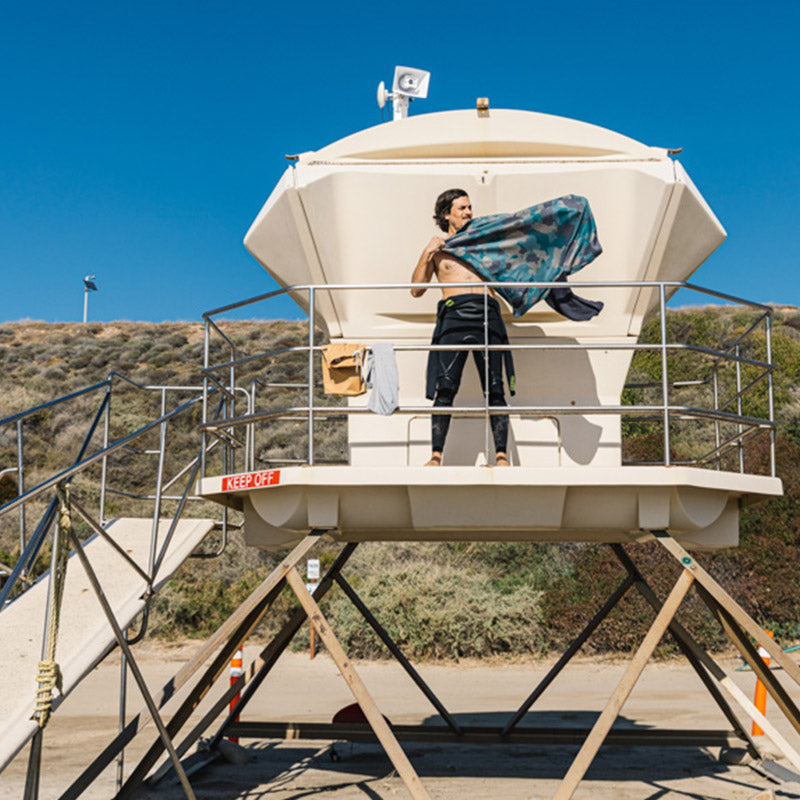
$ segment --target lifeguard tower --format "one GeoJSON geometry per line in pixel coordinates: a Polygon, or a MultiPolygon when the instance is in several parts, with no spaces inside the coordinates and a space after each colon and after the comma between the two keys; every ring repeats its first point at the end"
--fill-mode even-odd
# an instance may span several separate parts
{"type": "MultiPolygon", "coordinates": [[[[611,725],[660,639],[668,630],[731,725],[729,732],[636,731],[636,743],[742,743],[756,757],[761,751],[733,706],[758,723],[798,772],[800,756],[673,616],[693,585],[798,733],[800,711],[755,650],[751,638],[798,684],[800,670],[687,552],[736,545],[741,506],[782,494],[775,472],[770,308],[685,283],[726,234],[673,153],[582,122],[532,112],[491,109],[482,101],[476,109],[399,118],[290,159],[290,164],[247,234],[245,244],[281,289],[206,313],[203,391],[167,412],[165,393],[194,387],[137,387],[161,391],[161,415],[136,432],[109,443],[87,456],[89,444],[109,406],[113,377],[86,390],[106,393],[75,464],[26,491],[19,444],[19,496],[0,507],[2,515],[58,489],[8,581],[0,605],[56,520],[51,580],[42,579],[1,612],[4,639],[25,655],[34,611],[55,614],[55,597],[96,593],[103,610],[65,617],[74,638],[61,638],[62,694],[68,693],[117,642],[129,661],[148,707],[130,720],[61,798],[77,798],[137,733],[149,714],[160,736],[121,786],[117,798],[132,797],[165,749],[189,799],[195,796],[179,760],[238,695],[242,696],[207,743],[212,750],[224,736],[379,740],[414,798],[429,796],[397,741],[583,743],[555,797],[570,798],[602,743],[631,744],[631,738],[611,725]],[[611,546],[626,571],[623,582],[504,726],[489,729],[460,725],[421,678],[344,577],[343,568],[359,542],[400,540],[599,542],[611,546]],[[522,317],[505,319],[519,381],[510,409],[490,407],[471,368],[466,369],[442,467],[422,467],[430,454],[430,404],[425,398],[425,373],[438,292],[434,283],[422,299],[411,298],[409,279],[421,249],[434,233],[430,212],[436,195],[453,186],[469,192],[477,215],[512,211],[572,193],[590,201],[604,253],[570,281],[572,289],[604,304],[603,312],[588,322],[572,322],[540,303],[522,317]],[[223,504],[223,545],[229,507],[243,511],[245,541],[254,547],[292,550],[180,672],[157,693],[150,693],[136,668],[125,632],[153,592],[218,523],[180,519],[194,486],[196,495],[223,504]],[[520,725],[526,713],[622,597],[634,587],[653,608],[656,618],[593,729],[563,731],[520,725]],[[360,705],[364,722],[313,724],[236,720],[296,633],[310,619],[360,705]],[[386,722],[318,605],[334,583],[347,595],[438,712],[442,725],[392,726],[386,722]],[[388,417],[370,412],[366,396],[341,399],[321,393],[321,350],[330,342],[393,345],[398,369],[399,408],[388,417]],[[152,519],[105,520],[106,459],[159,430],[158,472],[152,519]],[[737,338],[714,348],[674,340],[667,325],[667,303],[678,290],[745,306],[750,322],[737,338]],[[290,620],[179,744],[172,743],[235,651],[288,584],[301,604],[290,620]],[[288,295],[308,317],[307,337],[267,353],[247,352],[225,333],[225,313],[242,307],[272,318],[270,303],[288,295]],[[163,473],[168,423],[201,406],[203,442],[197,458],[168,481],[163,473]],[[667,599],[659,599],[623,546],[648,539],[677,559],[681,573],[667,599]],[[647,420],[660,439],[660,457],[633,464],[623,446],[629,420],[647,420]],[[298,567],[320,541],[342,543],[340,552],[311,595],[298,567]],[[89,514],[67,491],[70,479],[102,464],[99,515],[89,514]],[[510,468],[487,465],[490,416],[510,414],[510,468]],[[748,471],[744,449],[759,434],[771,439],[772,457],[764,475],[748,471]],[[162,520],[161,501],[180,476],[187,481],[173,520],[162,520]],[[657,380],[630,374],[632,358],[644,351],[659,365],[657,380]],[[270,366],[288,360],[302,377],[288,384],[270,379],[270,366]],[[191,679],[192,686],[167,724],[161,721],[160,709],[191,679]],[[243,365],[263,364],[263,378],[242,387],[238,372],[243,365]],[[702,432],[691,449],[674,446],[686,426],[702,432]],[[263,452],[277,428],[288,443],[283,453],[263,452]],[[95,534],[81,544],[72,520],[82,520],[95,534]],[[331,430],[338,431],[341,446],[331,447],[331,430]],[[655,336],[640,338],[648,319],[655,336]],[[131,576],[120,578],[122,560],[131,576]]],[[[37,794],[42,717],[52,706],[40,699],[45,681],[30,662],[4,696],[0,770],[32,738],[27,798],[37,794]]],[[[55,634],[42,637],[42,658],[55,662],[55,634]]],[[[21,425],[25,412],[0,422],[21,425]]]]}
{"type": "MultiPolygon", "coordinates": [[[[295,568],[315,536],[346,543],[342,559],[361,541],[417,540],[602,542],[610,544],[627,571],[627,578],[547,677],[495,737],[510,742],[523,715],[624,593],[634,585],[653,606],[657,617],[618,688],[586,739],[556,797],[570,798],[603,740],[613,742],[612,722],[662,635],[669,629],[748,749],[758,749],[723,695],[727,691],[752,719],[764,719],[673,617],[693,583],[747,659],[769,680],[747,636],[755,638],[797,680],[799,671],[686,551],[737,545],[740,507],[783,492],[773,467],[765,476],[746,472],[742,455],[746,440],[760,433],[773,438],[769,309],[684,283],[725,238],[724,230],[673,153],[582,122],[530,112],[492,109],[480,103],[478,109],[417,116],[367,129],[315,151],[295,156],[245,237],[245,245],[283,289],[246,303],[264,303],[286,293],[309,315],[308,342],[260,356],[266,360],[292,357],[305,359],[307,382],[297,387],[296,404],[270,405],[268,393],[252,394],[248,412],[206,423],[204,431],[246,456],[239,470],[200,479],[198,493],[244,511],[247,543],[264,548],[295,547],[281,571],[339,665],[366,717],[415,799],[428,796],[336,640],[317,603],[321,592],[337,581],[427,694],[428,690],[339,572],[339,560],[312,598],[295,568]],[[453,186],[467,191],[477,215],[512,211],[567,194],[586,196],[594,213],[603,253],[569,282],[575,290],[604,304],[603,312],[588,322],[572,322],[540,303],[522,317],[506,319],[519,387],[510,407],[510,469],[487,466],[489,416],[508,410],[489,406],[476,377],[466,370],[442,467],[423,467],[430,453],[430,404],[425,399],[425,366],[438,296],[435,284],[421,300],[411,297],[409,277],[420,251],[432,235],[431,210],[436,195],[453,186]],[[399,407],[390,417],[371,413],[363,396],[337,402],[319,392],[320,351],[327,340],[363,344],[392,343],[399,372],[399,407]],[[754,312],[752,325],[738,340],[714,350],[669,340],[665,305],[678,289],[698,290],[713,299],[742,302],[754,312]],[[654,539],[684,568],[668,599],[661,603],[624,550],[624,543],[654,539]],[[663,441],[660,463],[623,464],[623,420],[638,417],[657,420],[663,441]],[[301,453],[291,462],[252,460],[264,426],[293,420],[301,453]],[[662,368],[647,403],[622,402],[632,356],[641,349],[656,354],[662,368]],[[320,463],[316,442],[319,428],[335,419],[346,420],[346,456],[338,464],[320,463]],[[709,425],[712,446],[687,458],[674,453],[670,438],[680,425],[709,425]],[[740,401],[757,386],[768,398],[769,418],[749,417],[740,401]],[[743,355],[742,339],[760,326],[767,347],[761,358],[743,355]],[[705,364],[688,380],[669,371],[679,353],[705,364]],[[656,318],[659,332],[654,342],[638,342],[645,321],[656,318]],[[687,386],[708,390],[705,403],[681,399],[687,386]]],[[[205,366],[208,385],[230,390],[237,365],[252,360],[231,350],[230,360],[205,366]]],[[[441,737],[464,742],[477,733],[461,729],[432,694],[428,696],[444,719],[441,737]]],[[[274,735],[279,728],[266,722],[227,727],[251,735],[274,735]]],[[[797,708],[772,680],[775,695],[799,731],[797,708]]],[[[207,341],[222,331],[217,318],[237,305],[206,314],[207,341]]],[[[784,754],[800,769],[800,758],[773,728],[784,754]]]]}

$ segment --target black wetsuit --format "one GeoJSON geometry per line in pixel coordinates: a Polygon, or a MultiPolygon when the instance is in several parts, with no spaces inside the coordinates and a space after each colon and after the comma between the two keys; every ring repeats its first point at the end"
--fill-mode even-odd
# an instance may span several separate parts
{"type": "MultiPolygon", "coordinates": [[[[437,320],[432,339],[434,345],[472,344],[485,345],[484,326],[484,295],[466,294],[441,300],[437,308],[437,320]]],[[[434,407],[451,407],[459,387],[468,351],[449,350],[429,352],[426,386],[426,396],[434,401],[434,407]]],[[[511,395],[515,390],[515,378],[511,351],[489,351],[489,383],[488,398],[490,406],[506,406],[503,379],[503,364],[505,364],[511,395]]],[[[486,299],[488,345],[508,344],[508,338],[497,301],[490,297],[486,299]]],[[[451,415],[432,415],[432,450],[439,453],[443,450],[451,419],[451,415]]],[[[506,452],[508,433],[508,415],[492,415],[490,419],[496,452],[506,452]]],[[[486,392],[484,353],[478,350],[472,350],[482,389],[486,392]]]]}

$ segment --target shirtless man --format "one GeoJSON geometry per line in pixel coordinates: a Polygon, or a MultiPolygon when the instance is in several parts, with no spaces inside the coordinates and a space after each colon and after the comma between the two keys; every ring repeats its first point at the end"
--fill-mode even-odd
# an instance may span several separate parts
{"type": "MultiPolygon", "coordinates": [[[[437,321],[432,344],[484,344],[484,280],[462,261],[441,251],[446,241],[438,236],[432,239],[423,251],[412,275],[412,283],[430,283],[434,274],[442,286],[442,297],[437,310],[437,321]],[[448,283],[475,283],[475,287],[448,287],[448,283]]],[[[433,351],[429,354],[427,395],[436,408],[452,406],[459,387],[468,351],[433,351]]],[[[436,199],[434,218],[440,228],[449,238],[473,218],[472,207],[468,195],[462,189],[449,189],[436,199]]],[[[502,374],[503,352],[492,350],[489,354],[489,406],[506,406],[502,374]]],[[[432,415],[432,455],[426,466],[441,466],[444,446],[451,419],[451,415],[432,415]]],[[[509,466],[507,454],[508,415],[491,415],[491,424],[495,446],[497,466],[509,466]]],[[[489,345],[507,343],[507,337],[494,291],[490,290],[488,303],[489,345]]],[[[486,392],[484,353],[474,349],[473,354],[482,387],[486,392]]],[[[412,297],[420,297],[427,291],[424,287],[411,289],[412,297]]]]}

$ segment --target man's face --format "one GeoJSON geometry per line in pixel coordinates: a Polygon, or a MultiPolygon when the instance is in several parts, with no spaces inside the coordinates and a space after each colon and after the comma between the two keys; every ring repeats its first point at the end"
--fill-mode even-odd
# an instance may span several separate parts
{"type": "Polygon", "coordinates": [[[457,198],[453,201],[449,213],[444,215],[449,227],[449,233],[453,233],[460,229],[467,222],[472,219],[472,207],[468,196],[464,195],[457,198]]]}

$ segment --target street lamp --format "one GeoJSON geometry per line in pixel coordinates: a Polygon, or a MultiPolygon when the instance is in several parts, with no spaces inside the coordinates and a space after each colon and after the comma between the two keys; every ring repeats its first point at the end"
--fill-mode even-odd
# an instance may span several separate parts
{"type": "Polygon", "coordinates": [[[88,311],[88,296],[90,291],[98,291],[98,288],[94,282],[96,275],[88,275],[83,278],[84,286],[84,294],[83,317],[83,324],[87,323],[88,311]]]}

